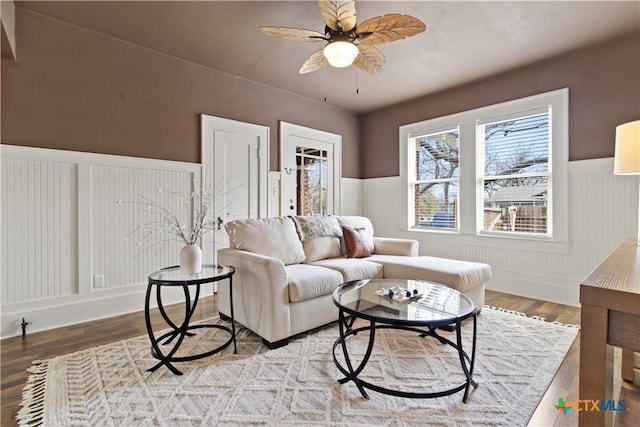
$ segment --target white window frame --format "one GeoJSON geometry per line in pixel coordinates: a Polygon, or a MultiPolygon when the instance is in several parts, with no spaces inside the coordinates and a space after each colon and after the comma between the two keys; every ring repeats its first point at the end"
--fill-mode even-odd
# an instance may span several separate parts
{"type": "MultiPolygon", "coordinates": [[[[444,242],[459,239],[455,243],[485,244],[489,246],[510,247],[517,248],[521,240],[532,241],[532,250],[549,250],[549,244],[556,243],[566,244],[568,240],[568,212],[569,208],[568,193],[568,88],[557,90],[450,115],[401,126],[399,130],[400,170],[402,187],[403,230],[419,233],[429,233],[444,242]],[[482,233],[483,197],[482,179],[479,173],[481,153],[477,143],[477,125],[494,119],[512,116],[542,108],[550,108],[550,140],[549,203],[548,218],[553,227],[548,235],[537,236],[506,233],[482,233]],[[410,141],[417,136],[429,134],[447,127],[451,128],[457,126],[460,130],[460,147],[459,230],[451,230],[417,229],[413,227],[414,219],[413,177],[410,172],[415,170],[415,157],[410,141]]],[[[566,245],[561,245],[557,251],[563,253],[568,250],[566,245]]]]}
{"type": "MultiPolygon", "coordinates": [[[[548,160],[548,171],[545,173],[536,173],[535,175],[547,177],[547,206],[548,212],[553,212],[553,199],[552,195],[553,191],[552,175],[554,155],[553,154],[553,139],[552,108],[549,104],[548,106],[540,107],[526,111],[521,111],[503,116],[499,116],[491,117],[476,121],[477,170],[479,190],[483,196],[477,199],[477,229],[479,234],[485,234],[489,235],[500,234],[504,236],[515,236],[522,235],[523,237],[540,238],[551,238],[553,235],[553,215],[547,214],[546,223],[546,233],[535,234],[533,233],[493,230],[495,231],[484,230],[484,217],[483,213],[484,205],[484,181],[486,177],[484,174],[485,165],[484,150],[485,149],[484,126],[493,123],[519,119],[526,117],[537,115],[548,115],[549,121],[549,132],[548,141],[549,145],[548,160]]],[[[524,176],[526,174],[521,174],[516,177],[524,176]]]]}
{"type": "MultiPolygon", "coordinates": [[[[458,188],[458,192],[455,215],[459,218],[460,192],[460,177],[449,179],[439,179],[433,178],[425,180],[418,180],[415,157],[416,147],[416,141],[424,137],[436,134],[440,134],[454,129],[460,133],[459,125],[447,126],[446,125],[435,128],[430,128],[429,133],[412,133],[407,139],[407,145],[408,155],[414,160],[407,162],[408,174],[408,178],[411,194],[415,194],[415,185],[419,183],[430,182],[444,182],[446,181],[455,182],[458,188]]],[[[455,228],[419,227],[414,226],[415,212],[415,203],[412,196],[412,203],[407,206],[409,219],[408,228],[415,230],[430,230],[436,232],[458,232],[460,228],[460,223],[458,220],[455,228]]],[[[459,152],[459,163],[461,155],[459,152]]]]}

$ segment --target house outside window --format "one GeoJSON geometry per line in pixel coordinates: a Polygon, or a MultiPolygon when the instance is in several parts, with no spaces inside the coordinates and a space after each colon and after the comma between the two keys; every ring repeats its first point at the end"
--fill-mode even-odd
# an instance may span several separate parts
{"type": "Polygon", "coordinates": [[[568,159],[568,89],[554,91],[411,124],[400,127],[400,163],[401,177],[406,185],[403,191],[403,212],[408,230],[444,234],[443,239],[472,236],[494,246],[499,241],[494,238],[519,238],[543,241],[566,242],[568,235],[567,177],[568,159]]]}
{"type": "Polygon", "coordinates": [[[478,146],[482,148],[479,154],[480,166],[479,170],[483,191],[483,221],[481,231],[490,232],[548,234],[547,219],[547,211],[551,202],[548,197],[549,192],[550,150],[550,116],[549,107],[542,110],[530,112],[517,117],[503,120],[493,119],[488,122],[477,126],[478,146]]]}

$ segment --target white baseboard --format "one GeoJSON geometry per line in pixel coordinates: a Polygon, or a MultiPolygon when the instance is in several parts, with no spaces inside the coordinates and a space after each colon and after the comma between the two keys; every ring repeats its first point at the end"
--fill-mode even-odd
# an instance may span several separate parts
{"type": "MultiPolygon", "coordinates": [[[[115,316],[144,310],[146,286],[133,286],[125,293],[81,300],[77,299],[62,298],[56,304],[51,301],[47,304],[43,304],[42,301],[31,303],[23,303],[4,306],[0,318],[2,339],[20,335],[22,331],[21,326],[22,319],[29,323],[26,327],[27,334],[39,332],[85,322],[109,318],[115,316]]],[[[180,289],[170,289],[168,293],[163,289],[162,299],[164,306],[185,301],[180,289]]],[[[152,296],[150,307],[157,308],[156,298],[152,296]]],[[[212,293],[203,289],[201,293],[201,298],[212,293]]]]}
{"type": "Polygon", "coordinates": [[[579,300],[579,283],[575,283],[570,281],[565,281],[554,278],[518,275],[493,270],[492,274],[492,278],[490,282],[486,284],[486,289],[494,291],[552,302],[576,307],[580,307],[579,300]]]}

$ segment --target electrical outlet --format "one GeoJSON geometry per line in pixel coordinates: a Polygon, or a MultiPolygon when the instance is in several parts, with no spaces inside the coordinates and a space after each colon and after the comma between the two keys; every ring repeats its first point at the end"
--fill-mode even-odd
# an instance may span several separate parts
{"type": "Polygon", "coordinates": [[[96,288],[104,288],[105,286],[105,279],[104,275],[94,275],[93,280],[93,287],[96,288]]]}

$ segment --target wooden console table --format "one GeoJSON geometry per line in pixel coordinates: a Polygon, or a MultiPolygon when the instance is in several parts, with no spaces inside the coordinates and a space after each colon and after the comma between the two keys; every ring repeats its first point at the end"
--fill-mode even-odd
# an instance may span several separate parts
{"type": "MultiPolygon", "coordinates": [[[[581,329],[579,383],[579,400],[611,400],[613,395],[613,346],[623,348],[623,378],[633,380],[627,376],[633,373],[633,368],[628,365],[632,359],[631,355],[633,351],[640,351],[640,248],[635,237],[627,240],[602,262],[580,285],[581,319],[581,329]]],[[[579,426],[611,426],[613,421],[613,411],[583,411],[579,411],[579,426]]]]}

